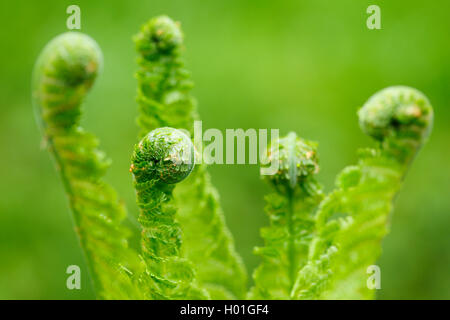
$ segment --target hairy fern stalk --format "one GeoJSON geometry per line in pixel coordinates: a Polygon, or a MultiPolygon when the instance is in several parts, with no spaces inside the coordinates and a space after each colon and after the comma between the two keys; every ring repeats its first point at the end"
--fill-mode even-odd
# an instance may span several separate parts
{"type": "Polygon", "coordinates": [[[253,275],[254,285],[247,291],[247,278],[245,268],[234,247],[234,242],[219,204],[218,194],[211,182],[205,164],[195,164],[196,152],[191,140],[194,121],[199,119],[195,100],[190,92],[193,84],[181,58],[183,35],[179,24],[164,15],[147,21],[135,37],[139,68],[137,72],[140,137],[132,155],[130,171],[133,176],[142,229],[140,253],[126,244],[131,232],[122,225],[127,212],[116,193],[103,179],[110,162],[98,148],[98,140],[80,127],[81,106],[102,65],[101,51],[93,39],[81,33],[69,32],[56,37],[44,48],[35,66],[32,97],[46,145],[53,157],[64,186],[74,218],[75,229],[86,257],[97,296],[104,299],[373,299],[375,292],[367,287],[367,268],[375,263],[381,252],[381,241],[388,232],[393,203],[412,160],[429,135],[433,119],[433,111],[428,99],[420,92],[410,87],[390,87],[373,95],[358,112],[361,129],[376,141],[376,147],[359,150],[357,163],[343,169],[337,178],[335,189],[326,194],[315,178],[319,169],[316,143],[300,138],[293,132],[270,145],[266,152],[269,165],[275,160],[280,165],[274,175],[264,177],[274,191],[266,197],[266,209],[270,223],[260,231],[265,246],[255,248],[255,253],[262,258],[253,275]]]}

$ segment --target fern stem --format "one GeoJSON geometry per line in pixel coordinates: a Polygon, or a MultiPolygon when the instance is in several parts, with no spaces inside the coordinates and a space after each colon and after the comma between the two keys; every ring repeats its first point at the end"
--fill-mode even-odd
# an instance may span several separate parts
{"type": "Polygon", "coordinates": [[[297,270],[295,260],[294,225],[293,217],[294,213],[294,194],[293,190],[289,190],[288,193],[288,222],[287,220],[288,228],[288,248],[289,270],[289,280],[290,278],[289,292],[291,291],[293,286],[295,282],[297,270]]]}
{"type": "Polygon", "coordinates": [[[287,138],[288,151],[289,171],[289,178],[290,188],[287,189],[288,209],[288,219],[287,223],[288,229],[288,246],[289,280],[290,278],[289,292],[291,291],[294,284],[297,271],[296,266],[295,260],[294,225],[293,217],[294,213],[294,197],[295,187],[297,183],[297,161],[295,152],[296,142],[297,135],[292,131],[287,138]]]}

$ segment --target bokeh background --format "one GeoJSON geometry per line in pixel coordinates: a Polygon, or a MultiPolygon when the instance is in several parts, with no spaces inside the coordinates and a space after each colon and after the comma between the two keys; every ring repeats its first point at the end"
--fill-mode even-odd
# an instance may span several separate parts
{"type": "MultiPolygon", "coordinates": [[[[305,138],[320,141],[321,172],[319,177],[328,191],[332,189],[335,176],[343,166],[356,162],[356,149],[373,143],[358,128],[356,111],[371,94],[387,86],[401,84],[413,86],[427,94],[435,109],[435,126],[429,142],[418,156],[407,177],[392,218],[392,231],[383,244],[384,252],[380,261],[382,277],[379,299],[450,299],[450,293],[450,108],[450,18],[450,1],[403,1],[347,0],[335,1],[315,0],[303,1],[241,0],[203,1],[199,0],[123,1],[7,1],[0,3],[0,147],[0,299],[89,299],[94,297],[87,276],[82,277],[82,290],[68,291],[65,286],[67,265],[77,264],[86,270],[76,237],[64,192],[48,153],[41,149],[41,139],[30,102],[30,77],[34,62],[40,51],[50,39],[66,30],[66,6],[77,3],[81,8],[82,31],[96,39],[104,53],[104,70],[86,103],[83,125],[101,138],[101,146],[114,161],[106,179],[114,185],[128,206],[131,219],[137,215],[131,176],[128,171],[130,156],[137,133],[136,81],[133,75],[136,69],[136,57],[131,37],[143,22],[155,15],[167,14],[181,22],[186,35],[185,61],[196,83],[195,94],[198,99],[204,128],[280,128],[282,135],[293,130],[305,138]],[[368,30],[366,9],[371,3],[381,6],[382,30],[368,30]]],[[[270,189],[259,177],[257,166],[211,166],[213,181],[219,190],[227,221],[250,273],[259,260],[252,253],[252,248],[262,243],[257,230],[268,221],[263,210],[263,197],[270,189]]]]}

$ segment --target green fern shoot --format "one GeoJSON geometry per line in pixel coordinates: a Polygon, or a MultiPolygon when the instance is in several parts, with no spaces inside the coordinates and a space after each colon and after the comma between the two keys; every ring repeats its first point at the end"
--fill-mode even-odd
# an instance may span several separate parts
{"type": "Polygon", "coordinates": [[[172,193],[176,183],[180,182],[188,176],[194,167],[194,148],[192,142],[182,131],[166,127],[153,130],[136,145],[132,160],[131,171],[134,177],[138,203],[141,210],[139,221],[143,225],[142,238],[142,255],[147,268],[140,280],[146,298],[153,299],[206,299],[208,294],[200,289],[195,285],[193,268],[189,261],[181,256],[182,235],[180,227],[175,218],[176,212],[172,199],[172,193]]]}
{"type": "Polygon", "coordinates": [[[401,186],[405,174],[415,155],[426,139],[431,129],[433,117],[433,110],[428,100],[420,91],[407,87],[390,87],[379,92],[369,99],[365,105],[358,112],[361,129],[377,141],[377,147],[360,150],[358,164],[345,168],[338,177],[336,189],[323,200],[316,215],[316,234],[311,244],[308,262],[299,272],[292,296],[299,299],[368,299],[374,297],[374,291],[367,286],[367,269],[376,262],[381,252],[381,241],[389,230],[389,216],[393,207],[393,201],[401,186]]]}
{"type": "Polygon", "coordinates": [[[79,126],[82,102],[93,83],[101,67],[102,61],[101,51],[95,41],[82,33],[70,32],[56,37],[45,47],[36,64],[33,77],[33,101],[43,132],[46,145],[52,154],[66,191],[75,222],[75,228],[89,264],[95,288],[99,298],[134,298],[140,295],[129,277],[138,267],[138,257],[127,245],[128,230],[121,225],[126,216],[126,211],[112,187],[105,183],[102,179],[110,162],[98,148],[98,140],[79,126]]]}
{"type": "MultiPolygon", "coordinates": [[[[260,230],[264,245],[253,250],[262,260],[253,274],[254,283],[248,291],[245,267],[234,246],[234,240],[226,225],[217,190],[213,187],[205,164],[199,163],[203,144],[193,144],[194,122],[199,119],[195,100],[191,93],[193,84],[182,60],[183,35],[179,24],[164,15],[148,21],[134,38],[138,54],[137,99],[139,106],[138,124],[141,132],[132,156],[130,171],[133,175],[141,228],[141,252],[130,248],[127,243],[131,233],[123,224],[127,216],[126,210],[113,188],[102,179],[111,162],[98,147],[98,139],[80,127],[82,105],[102,66],[102,54],[95,41],[83,33],[67,32],[53,39],[43,50],[36,63],[33,76],[32,99],[47,147],[53,157],[67,195],[75,226],[90,272],[97,298],[106,299],[374,299],[375,292],[368,282],[369,272],[381,254],[382,241],[390,228],[390,215],[408,169],[417,153],[429,136],[433,120],[433,109],[424,94],[415,89],[401,86],[387,88],[373,95],[358,112],[360,126],[363,132],[375,140],[375,146],[359,150],[357,163],[345,168],[339,173],[334,190],[325,194],[315,175],[319,169],[316,143],[300,138],[293,131],[283,138],[272,141],[265,153],[264,167],[277,163],[278,169],[275,174],[263,177],[273,190],[265,199],[269,225],[260,230]]],[[[203,137],[194,137],[194,143],[203,137]]]]}
{"type": "MultiPolygon", "coordinates": [[[[218,200],[218,193],[211,183],[209,175],[204,164],[198,164],[194,170],[188,183],[181,183],[175,191],[174,197],[179,209],[179,222],[183,231],[184,253],[187,258],[195,264],[199,282],[206,287],[212,298],[219,299],[241,299],[245,297],[246,289],[246,272],[241,259],[235,251],[232,237],[226,226],[224,216],[218,200]]],[[[139,113],[138,123],[141,128],[141,135],[159,127],[169,126],[174,128],[187,130],[193,136],[194,121],[199,119],[196,107],[196,102],[190,92],[193,86],[189,72],[185,69],[181,56],[183,37],[179,24],[164,15],[153,19],[142,26],[141,30],[135,37],[136,48],[139,54],[139,69],[137,73],[139,113]]]]}
{"type": "Polygon", "coordinates": [[[318,172],[319,168],[315,143],[298,138],[293,131],[287,137],[280,139],[278,143],[269,147],[266,153],[270,165],[275,160],[279,166],[278,172],[274,175],[264,176],[276,191],[266,197],[266,208],[270,221],[270,226],[262,229],[261,234],[265,242],[265,247],[255,248],[255,253],[262,257],[262,263],[254,272],[255,285],[250,294],[251,299],[290,299],[290,294],[296,280],[297,274],[306,261],[309,243],[311,239],[314,225],[314,211],[323,197],[321,187],[314,178],[314,174],[318,172]]]}

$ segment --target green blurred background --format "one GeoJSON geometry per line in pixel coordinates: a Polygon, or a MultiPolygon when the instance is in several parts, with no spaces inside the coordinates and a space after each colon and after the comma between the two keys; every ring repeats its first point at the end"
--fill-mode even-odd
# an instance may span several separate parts
{"type": "MultiPolygon", "coordinates": [[[[30,78],[33,64],[41,49],[50,39],[66,30],[66,6],[77,3],[81,8],[82,31],[96,39],[104,53],[104,70],[86,103],[83,125],[100,137],[102,147],[114,161],[106,179],[116,187],[128,206],[130,217],[137,215],[131,176],[128,171],[130,155],[138,132],[135,121],[137,115],[135,70],[136,58],[131,37],[143,22],[155,15],[167,14],[181,22],[186,35],[185,59],[196,83],[195,94],[199,101],[204,128],[280,128],[283,135],[292,130],[309,139],[320,141],[321,179],[327,191],[333,187],[334,177],[344,166],[355,162],[357,148],[372,144],[358,129],[356,110],[373,93],[386,86],[401,84],[417,87],[429,97],[435,109],[435,126],[430,140],[418,156],[407,177],[392,219],[392,231],[383,244],[384,253],[380,261],[382,280],[378,297],[382,299],[450,299],[450,127],[450,41],[450,1],[366,1],[362,0],[256,1],[233,0],[211,1],[192,0],[130,1],[6,1],[0,3],[1,38],[0,65],[0,299],[70,299],[94,297],[87,277],[83,277],[82,290],[68,291],[65,286],[67,265],[77,264],[86,270],[74,231],[65,195],[48,153],[40,147],[41,139],[30,102],[30,78]],[[382,30],[368,30],[366,8],[371,4],[381,5],[382,30]]],[[[258,264],[258,258],[252,255],[252,247],[261,243],[257,230],[268,221],[263,210],[263,197],[270,189],[260,180],[257,166],[222,166],[211,166],[213,179],[220,192],[227,221],[236,239],[237,250],[241,253],[250,272],[258,264]]]]}

